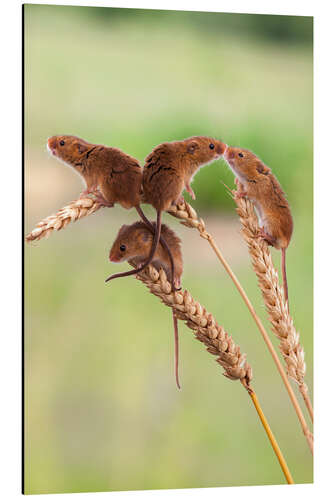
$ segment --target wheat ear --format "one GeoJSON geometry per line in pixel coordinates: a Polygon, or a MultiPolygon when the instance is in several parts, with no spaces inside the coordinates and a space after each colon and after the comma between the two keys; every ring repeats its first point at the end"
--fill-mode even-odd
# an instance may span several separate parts
{"type": "Polygon", "coordinates": [[[258,219],[255,213],[253,205],[249,200],[237,197],[236,192],[234,198],[237,208],[237,212],[240,218],[242,226],[242,234],[248,246],[253,268],[257,276],[260,287],[273,332],[280,341],[280,350],[285,361],[287,375],[297,383],[311,418],[313,422],[313,410],[309,395],[307,386],[304,380],[306,370],[306,366],[304,358],[304,350],[300,343],[300,335],[296,330],[289,312],[282,288],[279,281],[278,273],[274,266],[268,244],[262,238],[258,237],[259,229],[258,219]]]}
{"type": "MultiPolygon", "coordinates": [[[[96,212],[102,205],[89,197],[76,200],[70,203],[61,209],[54,215],[49,216],[37,224],[34,230],[29,233],[26,237],[27,242],[37,241],[43,238],[47,238],[54,230],[58,231],[65,228],[71,221],[75,221],[83,217],[87,216],[96,212]]],[[[207,239],[213,248],[219,259],[226,269],[247,305],[259,328],[263,335],[265,331],[249,300],[236,277],[218,249],[212,237],[205,230],[205,225],[202,219],[198,219],[196,212],[186,201],[184,204],[172,207],[169,213],[177,218],[182,219],[182,223],[187,226],[197,228],[203,238],[207,239]]],[[[310,432],[310,441],[313,438],[310,432]]]]}
{"type": "MultiPolygon", "coordinates": [[[[209,353],[218,356],[217,362],[225,369],[224,375],[231,380],[239,380],[246,389],[252,400],[288,483],[293,484],[293,480],[286,462],[275,438],[264,415],[254,390],[249,386],[252,378],[252,369],[246,361],[246,356],[240,353],[240,348],[235,345],[231,337],[215,321],[212,315],[208,313],[199,303],[194,301],[189,292],[177,292],[177,294],[171,294],[171,285],[167,280],[163,269],[159,273],[150,265],[146,270],[136,276],[147,285],[151,292],[160,297],[163,302],[174,309],[178,318],[185,320],[188,327],[195,331],[196,338],[205,344],[209,353]]],[[[91,198],[82,198],[69,203],[55,214],[44,219],[38,224],[33,231],[26,236],[26,241],[29,242],[46,238],[55,230],[64,229],[69,223],[96,212],[102,205],[91,198]]]]}
{"type": "MultiPolygon", "coordinates": [[[[279,462],[288,483],[293,484],[294,482],[286,462],[276,440],[264,415],[256,394],[250,384],[253,376],[251,367],[246,360],[246,355],[241,353],[240,348],[222,326],[218,324],[211,313],[207,312],[205,308],[198,302],[194,300],[190,293],[186,290],[182,291],[172,292],[172,288],[163,269],[158,271],[152,265],[135,276],[147,286],[151,293],[158,297],[165,305],[173,309],[178,319],[185,321],[186,325],[193,331],[196,338],[205,345],[208,352],[217,357],[217,362],[221,365],[224,370],[224,376],[232,380],[239,380],[245,388],[249,394],[279,462]]],[[[134,264],[130,262],[134,268],[134,264]]]]}
{"type": "Polygon", "coordinates": [[[53,231],[58,231],[65,228],[70,222],[74,222],[77,220],[94,213],[101,208],[102,204],[88,197],[86,198],[82,198],[71,202],[60,210],[55,214],[47,217],[38,223],[36,226],[25,238],[27,242],[37,241],[43,238],[48,238],[53,231]]]}
{"type": "Polygon", "coordinates": [[[266,344],[278,370],[286,388],[299,420],[304,434],[307,440],[310,449],[313,454],[313,437],[306,422],[302,411],[286,374],[272,343],[260,319],[256,313],[240,282],[223,256],[220,250],[216,244],[211,234],[206,231],[204,220],[198,217],[197,213],[189,203],[185,202],[184,203],[172,206],[168,213],[181,220],[182,224],[188,227],[197,229],[201,237],[207,240],[232,280],[249,310],[266,344]]]}

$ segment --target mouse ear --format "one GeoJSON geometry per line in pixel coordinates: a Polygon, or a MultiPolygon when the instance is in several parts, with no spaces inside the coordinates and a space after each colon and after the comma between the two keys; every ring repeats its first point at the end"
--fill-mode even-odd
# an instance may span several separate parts
{"type": "Polygon", "coordinates": [[[199,145],[197,141],[193,140],[187,145],[187,151],[192,154],[198,149],[199,145]]]}
{"type": "Polygon", "coordinates": [[[151,233],[150,235],[149,231],[144,230],[143,232],[142,230],[141,236],[141,240],[146,243],[146,242],[150,241],[151,237],[151,233]]]}
{"type": "Polygon", "coordinates": [[[118,233],[118,235],[122,234],[126,229],[126,228],[130,226],[125,225],[122,225],[119,230],[118,233]]]}
{"type": "Polygon", "coordinates": [[[77,145],[79,153],[82,154],[88,151],[89,148],[88,145],[85,145],[81,143],[78,143],[77,145]]]}
{"type": "Polygon", "coordinates": [[[261,162],[258,162],[256,168],[257,172],[264,175],[267,175],[271,172],[270,168],[269,168],[261,162]]]}

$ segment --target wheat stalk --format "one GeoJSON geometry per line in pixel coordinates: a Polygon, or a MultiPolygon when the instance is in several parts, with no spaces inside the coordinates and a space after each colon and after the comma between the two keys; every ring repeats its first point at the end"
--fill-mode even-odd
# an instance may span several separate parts
{"type": "MultiPolygon", "coordinates": [[[[246,355],[241,353],[239,346],[235,344],[232,338],[207,310],[198,302],[194,300],[188,290],[173,292],[171,284],[167,279],[166,275],[163,269],[158,270],[154,267],[150,265],[135,276],[147,286],[151,293],[158,297],[165,305],[173,309],[178,319],[185,321],[186,325],[193,331],[196,338],[206,346],[206,350],[211,354],[217,357],[217,362],[221,365],[224,370],[223,375],[232,380],[239,380],[245,388],[250,396],[280,464],[282,470],[289,484],[293,484],[294,482],[286,462],[261,408],[256,394],[250,384],[253,376],[252,369],[246,360],[246,355]]],[[[130,264],[135,267],[134,263],[130,261],[130,264]]]]}
{"type": "MultiPolygon", "coordinates": [[[[286,462],[275,438],[264,415],[255,392],[250,386],[252,375],[252,370],[246,359],[246,354],[241,354],[239,346],[234,343],[232,338],[199,303],[193,299],[188,291],[171,293],[172,288],[163,270],[157,271],[154,267],[150,266],[136,276],[147,285],[151,292],[157,296],[167,305],[173,308],[178,319],[184,320],[189,328],[193,330],[197,339],[205,345],[208,352],[218,357],[216,361],[224,368],[224,375],[231,380],[240,380],[250,396],[269,439],[288,483],[293,484],[294,482],[286,462]]],[[[36,241],[48,237],[53,231],[64,229],[69,223],[96,212],[102,205],[91,198],[81,198],[70,203],[56,213],[42,220],[26,237],[27,242],[36,241]]]]}
{"type": "Polygon", "coordinates": [[[102,204],[88,197],[86,198],[80,198],[71,202],[60,210],[55,214],[47,217],[38,223],[36,226],[25,238],[27,242],[37,241],[43,238],[48,238],[53,231],[58,231],[65,228],[70,222],[74,222],[77,220],[94,213],[101,208],[102,204]]]}
{"type": "Polygon", "coordinates": [[[249,200],[237,197],[236,192],[234,198],[237,208],[237,212],[240,218],[242,226],[242,235],[247,243],[252,262],[253,268],[258,278],[259,284],[269,317],[273,332],[280,341],[279,347],[286,364],[286,371],[289,377],[296,382],[302,395],[311,418],[313,422],[313,411],[306,384],[304,380],[306,370],[306,366],[304,358],[304,350],[300,343],[300,335],[296,330],[289,312],[282,288],[279,282],[278,273],[274,266],[268,244],[263,239],[258,237],[259,229],[258,220],[253,205],[249,200]]]}
{"type": "MultiPolygon", "coordinates": [[[[101,208],[101,204],[91,198],[81,198],[70,203],[61,209],[54,215],[49,216],[38,223],[34,230],[29,233],[26,237],[26,242],[36,241],[49,236],[54,230],[58,231],[65,228],[71,221],[74,222],[79,219],[94,213],[101,208]]],[[[187,203],[185,202],[176,206],[172,206],[169,213],[177,218],[181,219],[181,223],[189,227],[196,228],[199,232],[201,237],[208,240],[210,244],[227,271],[240,293],[264,338],[273,357],[276,354],[273,347],[265,337],[268,337],[260,320],[256,314],[252,305],[246,295],[238,280],[219,250],[212,237],[205,229],[204,221],[198,217],[194,209],[187,203]]],[[[293,393],[291,387],[288,387],[289,382],[284,380],[286,386],[294,405],[302,426],[304,432],[311,448],[312,436],[307,427],[300,409],[297,405],[297,401],[293,401],[292,397],[293,393]]],[[[275,361],[278,366],[279,361],[278,357],[275,361]]]]}
{"type": "Polygon", "coordinates": [[[232,280],[249,310],[269,350],[282,379],[300,422],[303,432],[307,440],[310,449],[313,454],[313,437],[306,422],[302,411],[292,388],[276,352],[272,343],[260,319],[254,309],[242,286],[216,244],[211,234],[206,231],[205,223],[203,219],[198,217],[196,212],[191,205],[184,201],[184,203],[172,206],[168,213],[181,220],[181,224],[191,228],[197,229],[201,237],[207,240],[232,280]]]}

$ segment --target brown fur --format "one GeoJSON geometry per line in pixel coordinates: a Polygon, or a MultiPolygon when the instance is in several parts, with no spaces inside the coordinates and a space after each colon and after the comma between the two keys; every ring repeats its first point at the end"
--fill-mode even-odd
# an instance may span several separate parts
{"type": "Polygon", "coordinates": [[[98,193],[98,188],[100,193],[109,206],[113,206],[116,202],[127,209],[140,205],[140,196],[142,177],[142,168],[137,160],[116,148],[93,144],[74,136],[66,135],[62,136],[54,136],[48,139],[48,148],[54,156],[71,166],[82,176],[86,183],[87,187],[83,194],[98,193]],[[59,144],[64,141],[64,145],[59,144]]]}
{"type": "MultiPolygon", "coordinates": [[[[138,213],[145,223],[150,225],[150,221],[146,218],[140,207],[142,176],[142,168],[137,160],[118,149],[100,145],[92,144],[75,136],[54,136],[48,139],[48,147],[51,153],[75,169],[86,182],[86,190],[81,193],[81,197],[93,193],[97,201],[111,208],[116,203],[127,209],[135,207],[138,213]]],[[[161,242],[168,254],[172,271],[173,266],[171,254],[162,235],[161,242]]],[[[116,274],[114,278],[135,274],[139,271],[133,270],[125,273],[116,274]]]]}
{"type": "Polygon", "coordinates": [[[177,203],[181,197],[182,193],[185,188],[190,192],[190,184],[195,173],[200,167],[213,161],[223,155],[226,145],[220,141],[207,137],[193,137],[180,141],[162,143],[156,147],[146,158],[143,172],[143,193],[144,201],[151,204],[157,210],[163,211],[169,209],[172,204],[177,203]],[[214,149],[210,149],[209,144],[214,144],[214,149]]]}
{"type": "Polygon", "coordinates": [[[279,249],[287,248],[290,242],[293,230],[293,221],[289,205],[281,186],[269,167],[267,167],[253,152],[240,148],[228,147],[224,156],[230,167],[235,174],[240,184],[243,192],[254,204],[258,213],[263,230],[271,238],[267,241],[276,248],[279,249]],[[243,157],[239,157],[239,153],[243,154],[243,157]]]}
{"type": "MultiPolygon", "coordinates": [[[[142,264],[147,258],[150,252],[153,239],[153,234],[143,222],[139,221],[131,225],[123,225],[120,229],[110,251],[109,258],[112,262],[132,261],[136,265],[142,264]],[[120,251],[120,245],[126,245],[126,250],[120,251]]],[[[161,234],[169,247],[174,261],[175,271],[175,279],[179,287],[183,270],[183,265],[181,249],[181,241],[175,233],[166,225],[162,223],[161,234]]],[[[170,260],[168,254],[161,244],[159,244],[151,264],[158,270],[162,267],[166,273],[169,281],[171,279],[171,275],[170,260]]],[[[156,224],[152,222],[153,228],[156,224]]]]}
{"type": "Polygon", "coordinates": [[[289,309],[287,276],[286,273],[286,250],[290,242],[293,230],[293,221],[289,205],[287,201],[284,193],[278,181],[271,171],[255,154],[248,150],[240,148],[228,147],[224,155],[224,157],[235,174],[240,186],[241,192],[237,196],[246,196],[252,201],[257,211],[261,228],[261,232],[260,236],[277,249],[280,249],[282,257],[281,264],[285,299],[289,309]]]}
{"type": "MultiPolygon", "coordinates": [[[[190,194],[194,200],[195,196],[190,186],[191,181],[196,171],[202,166],[222,156],[227,146],[220,141],[207,137],[200,137],[192,137],[184,140],[160,144],[147,156],[143,172],[143,201],[152,205],[157,210],[156,227],[153,241],[149,255],[144,265],[148,265],[153,259],[160,240],[161,220],[161,212],[170,208],[172,204],[178,203],[182,201],[182,194],[184,187],[190,194]]],[[[173,291],[175,288],[175,280],[172,279],[173,291]]]]}

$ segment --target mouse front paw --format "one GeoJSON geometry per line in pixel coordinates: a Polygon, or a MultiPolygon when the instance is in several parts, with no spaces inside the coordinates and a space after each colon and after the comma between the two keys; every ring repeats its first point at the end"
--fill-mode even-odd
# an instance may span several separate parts
{"type": "Polygon", "coordinates": [[[197,199],[196,198],[194,191],[192,189],[189,184],[186,184],[185,188],[186,190],[190,195],[193,200],[197,199]]]}
{"type": "Polygon", "coordinates": [[[80,194],[79,199],[85,198],[90,194],[91,194],[90,190],[87,189],[83,191],[80,194]]]}
{"type": "Polygon", "coordinates": [[[235,198],[239,199],[247,197],[247,192],[245,191],[234,191],[235,198]]]}

